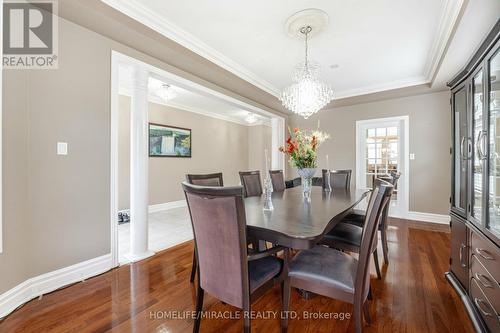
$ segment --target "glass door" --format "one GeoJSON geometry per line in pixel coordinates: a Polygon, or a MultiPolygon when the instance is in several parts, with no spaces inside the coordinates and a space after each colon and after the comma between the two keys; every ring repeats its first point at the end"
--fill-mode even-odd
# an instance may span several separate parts
{"type": "Polygon", "coordinates": [[[489,76],[487,93],[489,99],[488,104],[489,118],[489,188],[488,193],[489,197],[488,202],[489,206],[488,211],[488,218],[485,225],[486,229],[492,233],[498,238],[500,238],[500,49],[488,59],[489,76]]]}
{"type": "Polygon", "coordinates": [[[453,166],[453,175],[452,208],[453,211],[465,217],[467,212],[467,177],[469,153],[469,146],[467,110],[467,93],[466,84],[456,89],[452,94],[452,105],[454,126],[453,141],[453,149],[454,153],[453,166]]]}
{"type": "Polygon", "coordinates": [[[473,77],[472,82],[472,141],[473,153],[471,156],[472,175],[470,184],[471,194],[471,208],[470,213],[471,221],[481,227],[483,223],[482,219],[483,215],[483,187],[484,189],[483,179],[484,169],[487,158],[485,143],[486,143],[487,133],[484,129],[483,104],[483,90],[484,86],[483,81],[483,70],[479,69],[473,77]]]}

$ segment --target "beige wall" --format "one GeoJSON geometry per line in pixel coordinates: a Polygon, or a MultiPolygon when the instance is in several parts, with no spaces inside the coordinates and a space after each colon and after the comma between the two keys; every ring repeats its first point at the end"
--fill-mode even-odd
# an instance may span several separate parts
{"type": "MultiPolygon", "coordinates": [[[[239,184],[239,171],[246,170],[248,166],[248,131],[249,127],[226,121],[149,102],[149,121],[156,123],[192,129],[192,158],[163,158],[157,157],[149,158],[149,201],[151,205],[181,200],[185,199],[180,183],[185,180],[185,173],[204,173],[223,172],[224,184],[230,186],[239,184]]],[[[119,103],[119,210],[129,209],[130,195],[129,189],[130,179],[130,97],[120,96],[119,103]]]]}
{"type": "MultiPolygon", "coordinates": [[[[121,44],[99,34],[63,19],[59,19],[59,70],[3,70],[3,161],[4,197],[3,228],[4,250],[0,257],[0,294],[29,278],[106,254],[110,252],[110,91],[111,51],[115,50],[210,87],[246,101],[244,97],[207,81],[218,70],[200,72],[200,68],[217,67],[207,61],[192,67],[189,73],[167,64],[169,60],[182,61],[184,55],[190,64],[194,60],[173,47],[169,50],[161,39],[148,39],[148,49],[162,50],[162,60],[147,55],[131,47],[143,47],[145,38],[133,33],[120,22],[113,25],[114,16],[100,17],[104,13],[89,11],[85,6],[90,2],[100,4],[95,1],[81,1],[69,0],[60,3],[60,11],[66,15],[75,14],[68,6],[78,5],[78,17],[86,18],[88,25],[107,23],[99,31],[109,29],[127,38],[126,44],[121,44]],[[69,156],[56,156],[56,145],[58,141],[68,142],[69,156]],[[206,79],[199,79],[197,73],[202,74],[206,79]]],[[[247,96],[260,95],[261,91],[246,84],[237,84],[235,76],[221,76],[216,79],[221,82],[227,79],[226,86],[233,84],[246,92],[247,96]]]]}
{"type": "Polygon", "coordinates": [[[294,116],[290,121],[292,125],[307,128],[316,128],[318,119],[320,118],[321,129],[329,133],[332,138],[319,148],[319,166],[325,166],[325,155],[329,153],[331,169],[353,169],[353,184],[355,184],[356,149],[356,121],[361,120],[407,115],[409,116],[409,127],[410,153],[415,153],[415,160],[410,160],[409,170],[410,174],[409,207],[410,211],[441,214],[448,214],[449,210],[450,180],[450,157],[449,153],[451,130],[450,119],[449,92],[439,92],[403,98],[393,99],[326,110],[307,120],[294,116]]]}
{"type": "Polygon", "coordinates": [[[251,171],[256,170],[260,170],[261,174],[262,182],[266,176],[265,159],[265,149],[267,149],[269,158],[271,158],[271,148],[272,140],[271,127],[263,125],[258,125],[254,126],[250,126],[248,130],[248,170],[251,171]]]}

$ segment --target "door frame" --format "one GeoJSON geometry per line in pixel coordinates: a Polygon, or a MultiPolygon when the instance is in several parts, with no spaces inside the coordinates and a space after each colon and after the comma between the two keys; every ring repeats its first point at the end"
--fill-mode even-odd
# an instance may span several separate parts
{"type": "Polygon", "coordinates": [[[393,124],[397,122],[402,130],[400,141],[401,142],[400,147],[399,159],[402,166],[400,169],[402,181],[398,182],[398,200],[401,199],[398,211],[390,211],[389,213],[391,217],[407,218],[409,214],[409,178],[410,174],[409,169],[409,118],[409,115],[389,117],[360,120],[356,121],[356,188],[362,188],[362,180],[365,175],[361,173],[364,168],[361,166],[365,159],[363,150],[364,144],[362,141],[364,137],[363,132],[366,127],[375,123],[375,126],[392,123],[393,124]]]}
{"type": "Polygon", "coordinates": [[[111,51],[111,115],[110,130],[111,134],[110,147],[110,215],[111,237],[111,251],[112,267],[116,267],[119,265],[118,242],[118,226],[117,222],[118,206],[118,123],[119,105],[118,101],[119,91],[119,68],[122,66],[130,66],[143,69],[148,71],[150,76],[166,80],[171,83],[180,87],[203,95],[207,95],[224,101],[245,110],[271,118],[273,132],[277,130],[278,132],[272,134],[272,141],[271,145],[273,152],[271,155],[271,162],[272,168],[281,169],[285,170],[285,156],[278,151],[279,146],[284,144],[286,118],[282,116],[278,115],[252,104],[250,100],[246,101],[230,96],[231,92],[224,93],[209,87],[210,83],[206,82],[203,84],[198,83],[162,69],[137,59],[114,50],[111,51]]]}

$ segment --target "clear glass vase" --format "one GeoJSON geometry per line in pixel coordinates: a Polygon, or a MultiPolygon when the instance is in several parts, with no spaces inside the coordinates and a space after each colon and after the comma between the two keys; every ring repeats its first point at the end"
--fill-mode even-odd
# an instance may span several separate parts
{"type": "Polygon", "coordinates": [[[310,199],[311,195],[312,185],[312,180],[316,172],[316,168],[304,168],[296,170],[301,178],[301,181],[303,196],[306,199],[310,199]]]}

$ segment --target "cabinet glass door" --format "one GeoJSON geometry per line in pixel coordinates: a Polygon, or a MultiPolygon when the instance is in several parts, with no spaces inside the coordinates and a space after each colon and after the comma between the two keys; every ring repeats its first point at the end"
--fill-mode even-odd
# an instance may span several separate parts
{"type": "Polygon", "coordinates": [[[467,95],[466,86],[463,86],[452,94],[453,101],[454,135],[454,179],[453,186],[454,188],[452,197],[453,203],[453,207],[464,216],[466,212],[467,198],[467,172],[469,141],[468,137],[467,116],[467,95]]]}
{"type": "Polygon", "coordinates": [[[489,59],[489,83],[487,92],[489,93],[489,180],[489,217],[486,224],[487,229],[500,237],[500,50],[489,59]]]}
{"type": "Polygon", "coordinates": [[[487,156],[485,152],[488,147],[485,147],[486,132],[483,127],[483,71],[481,70],[473,77],[472,86],[472,146],[473,150],[472,159],[472,175],[470,187],[471,189],[471,210],[470,214],[475,222],[482,225],[483,179],[483,167],[486,162],[487,156]]]}

